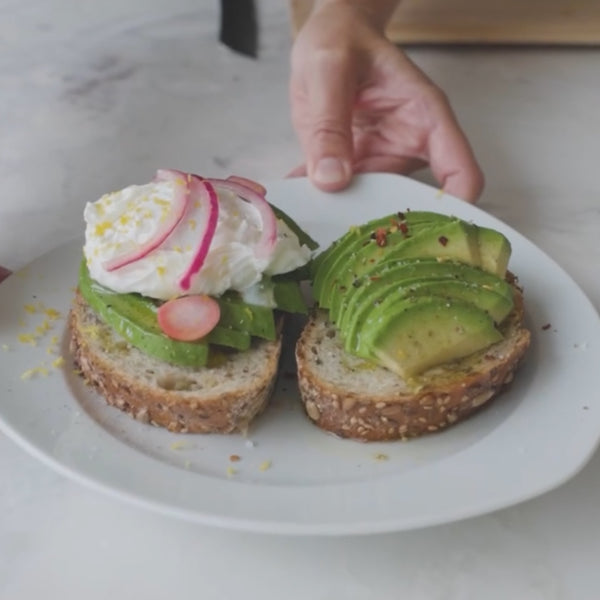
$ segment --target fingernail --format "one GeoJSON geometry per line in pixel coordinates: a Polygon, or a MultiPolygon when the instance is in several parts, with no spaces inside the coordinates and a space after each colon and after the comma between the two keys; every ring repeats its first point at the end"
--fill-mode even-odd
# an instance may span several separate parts
{"type": "Polygon", "coordinates": [[[342,161],[334,157],[326,157],[319,160],[313,173],[313,179],[320,184],[328,185],[340,183],[346,180],[346,171],[342,162],[342,161]]]}

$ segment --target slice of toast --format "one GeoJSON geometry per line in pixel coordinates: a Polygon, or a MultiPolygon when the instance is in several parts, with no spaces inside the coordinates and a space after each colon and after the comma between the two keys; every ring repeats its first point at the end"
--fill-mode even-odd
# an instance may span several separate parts
{"type": "Polygon", "coordinates": [[[523,325],[523,302],[521,292],[515,285],[515,307],[501,328],[505,339],[482,351],[454,363],[430,369],[413,380],[406,381],[387,369],[372,364],[345,352],[337,329],[328,320],[328,311],[320,310],[315,311],[304,328],[296,347],[299,388],[307,415],[317,426],[341,436],[364,441],[403,439],[441,430],[465,418],[495,397],[511,380],[530,343],[530,333],[523,325]]]}
{"type": "Polygon", "coordinates": [[[204,433],[217,433],[246,432],[249,423],[266,407],[275,382],[281,348],[281,334],[276,341],[254,340],[250,350],[243,352],[221,352],[216,358],[214,366],[194,368],[172,365],[145,354],[131,345],[102,321],[77,292],[70,312],[71,352],[76,365],[88,383],[102,395],[108,404],[117,407],[138,420],[163,427],[175,432],[204,433]]]}

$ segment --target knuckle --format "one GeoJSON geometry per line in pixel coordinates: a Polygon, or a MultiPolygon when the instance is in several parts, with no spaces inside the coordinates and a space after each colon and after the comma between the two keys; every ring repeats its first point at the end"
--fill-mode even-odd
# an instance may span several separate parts
{"type": "Polygon", "coordinates": [[[332,118],[322,118],[315,121],[312,127],[311,136],[313,143],[320,145],[324,143],[330,144],[334,143],[342,145],[348,145],[351,141],[351,132],[346,130],[338,121],[332,118]]]}

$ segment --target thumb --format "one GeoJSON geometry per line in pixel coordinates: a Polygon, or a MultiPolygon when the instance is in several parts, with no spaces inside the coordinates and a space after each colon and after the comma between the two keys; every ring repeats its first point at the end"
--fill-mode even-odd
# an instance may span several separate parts
{"type": "Polygon", "coordinates": [[[352,109],[355,93],[355,76],[348,60],[325,53],[311,62],[304,88],[304,105],[301,110],[302,115],[296,124],[298,132],[306,157],[307,173],[312,182],[318,187],[326,191],[335,191],[347,186],[352,176],[353,146],[351,123],[352,109]]]}

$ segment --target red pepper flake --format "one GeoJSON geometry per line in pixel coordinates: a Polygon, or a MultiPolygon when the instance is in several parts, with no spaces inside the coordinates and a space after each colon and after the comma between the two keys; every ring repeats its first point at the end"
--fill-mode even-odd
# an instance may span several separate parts
{"type": "Polygon", "coordinates": [[[376,281],[382,278],[379,276],[371,276],[369,277],[370,281],[376,281]]]}
{"type": "Polygon", "coordinates": [[[240,456],[236,454],[232,454],[231,456],[230,454],[229,460],[232,462],[237,462],[241,460],[241,458],[240,456]]]}
{"type": "Polygon", "coordinates": [[[407,222],[402,222],[400,223],[399,224],[399,228],[402,233],[405,237],[408,235],[408,227],[406,223],[407,222]]]}
{"type": "Polygon", "coordinates": [[[387,232],[385,228],[378,228],[375,232],[375,239],[376,243],[379,247],[383,247],[386,246],[387,242],[387,232]]]}
{"type": "Polygon", "coordinates": [[[549,330],[551,328],[551,324],[550,323],[546,323],[546,324],[542,326],[542,330],[549,330]]]}
{"type": "Polygon", "coordinates": [[[442,235],[438,239],[439,242],[442,246],[446,246],[448,242],[449,241],[447,237],[442,235]]]}

